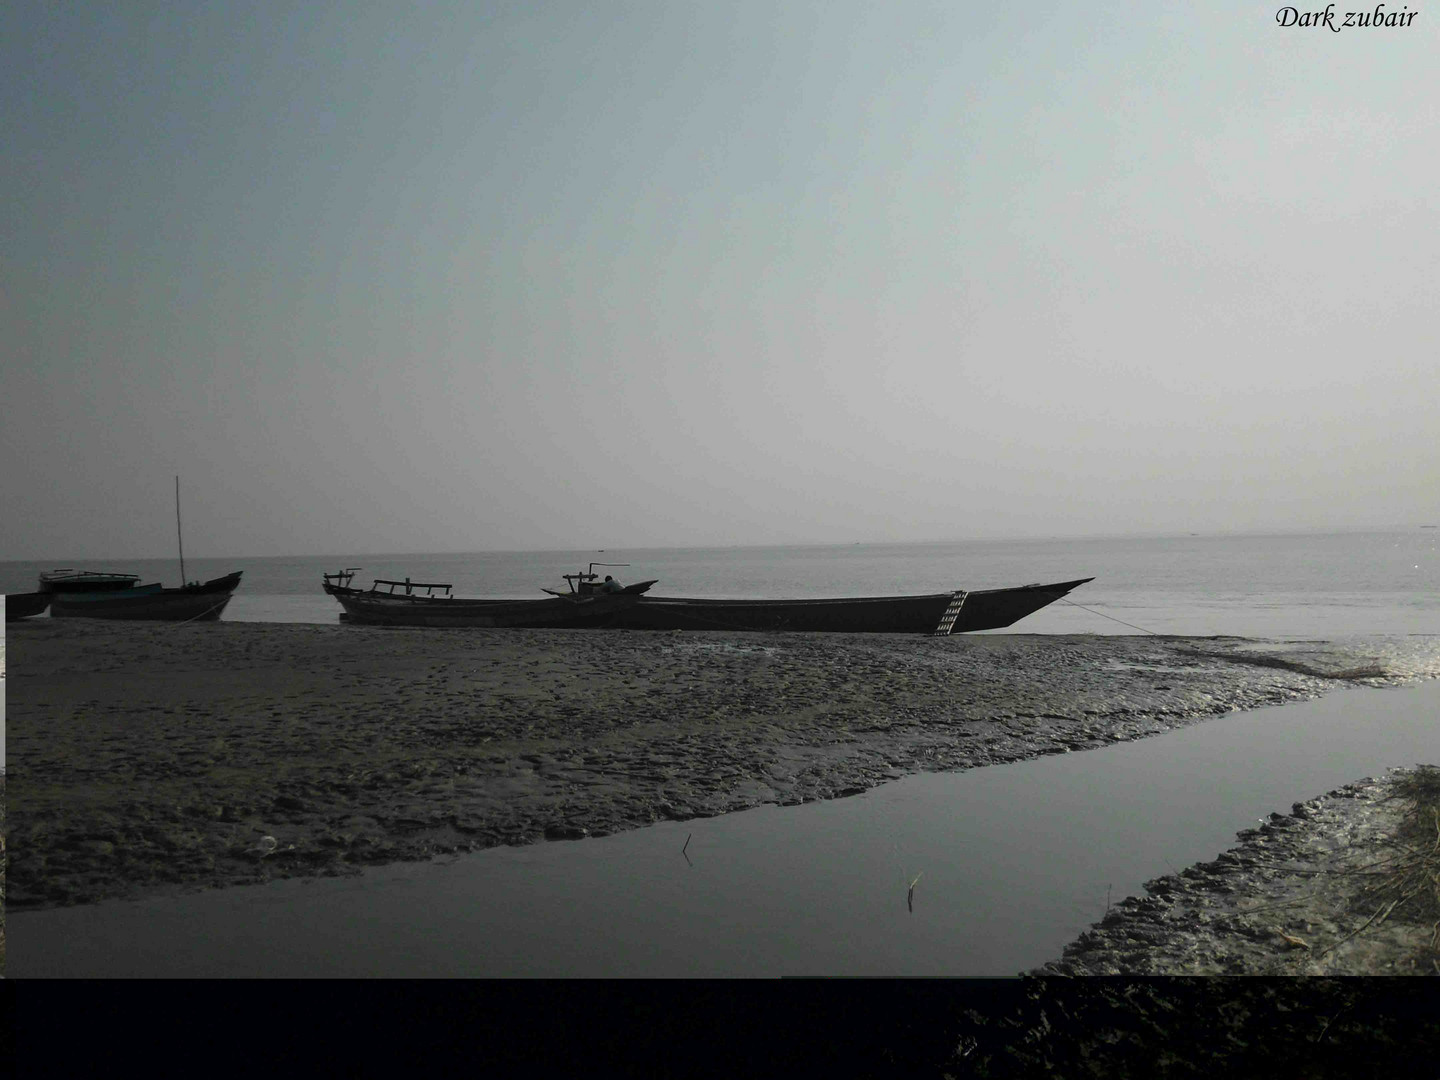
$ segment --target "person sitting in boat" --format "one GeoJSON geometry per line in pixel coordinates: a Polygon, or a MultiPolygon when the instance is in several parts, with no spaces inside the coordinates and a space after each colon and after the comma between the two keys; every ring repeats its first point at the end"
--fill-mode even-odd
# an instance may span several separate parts
{"type": "Polygon", "coordinates": [[[606,575],[604,581],[599,587],[601,591],[608,593],[620,593],[624,591],[624,587],[610,575],[606,575]]]}

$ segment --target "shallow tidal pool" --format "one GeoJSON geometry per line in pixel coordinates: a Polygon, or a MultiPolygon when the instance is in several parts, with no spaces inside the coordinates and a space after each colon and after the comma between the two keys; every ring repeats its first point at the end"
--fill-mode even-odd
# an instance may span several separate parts
{"type": "Polygon", "coordinates": [[[7,967],[10,977],[226,977],[987,976],[1016,974],[1059,956],[1066,944],[1147,879],[1211,858],[1234,844],[1234,833],[1273,812],[1391,766],[1440,762],[1440,680],[1404,688],[1342,688],[1321,699],[1230,715],[1136,742],[964,772],[907,777],[852,798],[665,824],[599,839],[496,849],[435,862],[384,867],[351,878],[295,880],[185,896],[10,914],[7,967]]]}

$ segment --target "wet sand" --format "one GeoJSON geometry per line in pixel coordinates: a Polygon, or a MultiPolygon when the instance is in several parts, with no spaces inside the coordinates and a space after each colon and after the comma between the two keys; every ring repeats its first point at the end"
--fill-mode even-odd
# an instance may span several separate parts
{"type": "Polygon", "coordinates": [[[498,845],[598,836],[651,823],[852,794],[911,772],[978,767],[1146,736],[1221,713],[1319,695],[1342,681],[1384,681],[1386,667],[1370,656],[1312,642],[1260,643],[1221,638],[746,634],[478,630],[444,631],[282,624],[149,625],[40,619],[9,627],[9,724],[16,798],[10,809],[9,904],[39,908],[318,874],[498,845]]]}
{"type": "Polygon", "coordinates": [[[1293,806],[1290,815],[1272,814],[1267,822],[1238,834],[1239,844],[1214,860],[1145,883],[1145,896],[1127,898],[1065,950],[1063,957],[1031,973],[1037,975],[1440,975],[1434,914],[1418,896],[1415,903],[1390,906],[1378,887],[1392,858],[1403,806],[1395,791],[1395,778],[1407,770],[1394,770],[1386,776],[1366,778],[1293,806]]]}

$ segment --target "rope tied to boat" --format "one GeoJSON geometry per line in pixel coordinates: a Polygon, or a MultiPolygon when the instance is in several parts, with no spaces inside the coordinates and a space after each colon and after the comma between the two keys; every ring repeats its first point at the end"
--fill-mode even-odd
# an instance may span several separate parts
{"type": "Polygon", "coordinates": [[[1104,613],[1061,597],[1060,602],[1068,604],[1110,620],[1155,636],[1168,636],[1108,615],[1104,613]]]}
{"type": "Polygon", "coordinates": [[[173,625],[183,625],[187,623],[201,619],[227,604],[231,597],[227,594],[221,601],[197,615],[189,619],[178,621],[173,625]]]}

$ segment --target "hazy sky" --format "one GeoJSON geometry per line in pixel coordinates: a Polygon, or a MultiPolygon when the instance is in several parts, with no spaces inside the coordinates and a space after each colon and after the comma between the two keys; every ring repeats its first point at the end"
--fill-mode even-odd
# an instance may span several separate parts
{"type": "Polygon", "coordinates": [[[174,549],[173,476],[181,473],[188,556],[888,540],[1433,523],[1440,518],[1440,171],[1440,4],[1388,5],[1419,14],[1407,29],[1281,29],[1275,3],[549,2],[32,3],[14,5],[0,47],[3,176],[0,559],[167,555],[174,549]]]}

